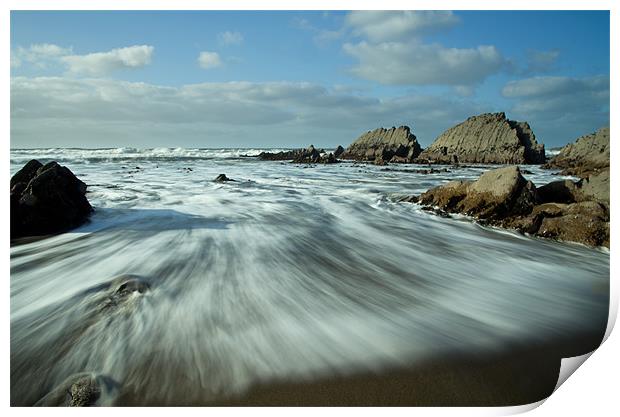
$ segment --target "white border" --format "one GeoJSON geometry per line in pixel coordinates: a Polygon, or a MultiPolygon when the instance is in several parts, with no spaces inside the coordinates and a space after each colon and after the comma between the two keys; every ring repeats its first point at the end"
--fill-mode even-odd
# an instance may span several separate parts
{"type": "MultiPolygon", "coordinates": [[[[4,80],[1,86],[3,98],[0,102],[0,131],[3,142],[1,162],[2,170],[9,174],[9,134],[10,130],[9,95],[10,66],[9,61],[10,32],[9,28],[10,10],[237,10],[349,10],[376,9],[379,4],[380,9],[479,10],[611,10],[611,68],[620,69],[616,52],[619,20],[617,2],[610,0],[592,0],[588,1],[572,0],[554,1],[550,0],[492,1],[477,0],[467,1],[445,0],[440,2],[425,0],[411,2],[384,0],[379,3],[367,0],[359,1],[346,1],[304,0],[295,2],[232,0],[224,1],[172,0],[65,0],[57,1],[33,0],[4,0],[5,8],[0,25],[4,80]]],[[[225,416],[242,412],[263,415],[288,415],[292,412],[304,415],[313,415],[317,412],[332,414],[347,412],[363,415],[378,412],[409,416],[413,413],[427,415],[503,415],[526,411],[533,408],[532,415],[608,415],[618,408],[616,382],[618,378],[618,337],[615,331],[581,368],[540,407],[536,404],[520,407],[494,408],[418,408],[414,409],[402,408],[377,409],[373,408],[350,408],[346,409],[324,408],[320,410],[276,408],[241,409],[229,408],[222,409],[186,408],[175,410],[194,415],[216,412],[225,416]]],[[[2,200],[2,230],[4,250],[2,286],[3,296],[1,305],[3,309],[2,332],[4,336],[0,376],[2,383],[2,404],[7,408],[9,404],[10,375],[9,368],[9,323],[10,319],[9,296],[9,284],[8,193],[0,193],[2,200]]],[[[612,217],[611,228],[613,237],[618,236],[617,231],[616,211],[618,196],[614,189],[618,175],[615,139],[611,139],[612,179],[611,197],[612,217]]],[[[610,314],[613,318],[608,327],[608,335],[617,315],[618,303],[618,287],[616,277],[612,279],[610,314]]],[[[101,409],[87,411],[94,414],[112,412],[123,414],[134,413],[133,409],[101,409]]],[[[611,129],[615,135],[617,109],[612,99],[610,118],[611,129]]],[[[13,408],[7,411],[17,415],[34,413],[38,410],[13,408]]],[[[611,71],[611,97],[618,97],[614,71],[611,71]]],[[[164,415],[168,410],[151,408],[134,410],[164,415]]],[[[615,276],[618,270],[616,257],[611,256],[611,276],[615,276]]],[[[528,30],[519,23],[515,21],[515,37],[519,30],[528,30]]],[[[68,410],[44,410],[48,414],[64,413],[68,410]]]]}

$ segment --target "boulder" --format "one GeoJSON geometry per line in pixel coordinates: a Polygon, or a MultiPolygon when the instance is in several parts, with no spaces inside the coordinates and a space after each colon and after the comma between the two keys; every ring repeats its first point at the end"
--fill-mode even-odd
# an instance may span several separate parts
{"type": "Polygon", "coordinates": [[[75,406],[79,407],[92,406],[96,405],[101,395],[101,385],[96,376],[91,373],[79,373],[69,377],[48,394],[35,403],[35,406],[51,407],[58,406],[75,406]]]}
{"type": "Polygon", "coordinates": [[[489,113],[471,117],[441,134],[434,142],[419,155],[418,160],[424,162],[453,164],[464,163],[523,164],[541,164],[545,162],[545,156],[544,145],[537,143],[535,136],[528,123],[508,120],[504,112],[499,113],[489,113]]]}
{"type": "Polygon", "coordinates": [[[306,149],[301,151],[293,158],[293,162],[298,163],[318,163],[321,158],[321,151],[317,150],[312,144],[306,149]]]}
{"type": "Polygon", "coordinates": [[[11,178],[11,238],[52,234],[66,231],[84,223],[93,210],[86,197],[86,184],[77,178],[69,169],[54,162],[43,165],[33,159],[11,178]]]}
{"type": "Polygon", "coordinates": [[[333,153],[333,154],[335,158],[339,158],[341,154],[345,151],[343,147],[340,144],[335,150],[333,153]]]}
{"type": "Polygon", "coordinates": [[[539,201],[541,203],[553,202],[570,204],[576,202],[590,201],[605,202],[609,203],[610,184],[609,181],[609,168],[600,172],[592,174],[581,180],[576,182],[569,180],[562,180],[552,182],[543,186],[538,189],[539,201]]]}
{"type": "Polygon", "coordinates": [[[610,199],[610,172],[608,168],[599,172],[593,173],[589,175],[581,181],[581,192],[577,201],[586,201],[590,200],[609,203],[610,199]]]}
{"type": "Polygon", "coordinates": [[[529,181],[524,179],[517,166],[509,166],[504,168],[487,171],[476,181],[472,182],[460,181],[454,181],[430,190],[420,196],[420,201],[425,205],[435,206],[445,211],[462,213],[484,219],[497,219],[512,215],[517,215],[530,212],[537,200],[536,187],[529,181]]]}
{"type": "Polygon", "coordinates": [[[603,170],[609,167],[610,161],[610,129],[606,127],[598,130],[594,133],[582,136],[573,143],[567,145],[561,149],[560,153],[553,158],[546,164],[542,167],[547,168],[563,169],[563,175],[576,175],[584,177],[591,173],[595,173],[603,170]]]}
{"type": "Polygon", "coordinates": [[[376,164],[383,164],[388,161],[391,161],[395,156],[399,157],[392,162],[412,162],[420,153],[421,149],[416,137],[410,130],[409,126],[401,126],[388,129],[380,128],[366,133],[362,135],[351,144],[340,156],[343,159],[356,160],[374,162],[379,159],[380,161],[376,164]]]}
{"type": "Polygon", "coordinates": [[[480,219],[487,224],[514,229],[537,236],[559,240],[576,242],[592,246],[609,246],[609,173],[605,171],[577,182],[568,180],[552,182],[537,189],[534,184],[523,177],[518,167],[511,166],[484,172],[477,181],[453,181],[431,189],[418,197],[412,196],[403,198],[398,201],[419,203],[424,207],[432,207],[438,214],[461,213],[480,219]]]}

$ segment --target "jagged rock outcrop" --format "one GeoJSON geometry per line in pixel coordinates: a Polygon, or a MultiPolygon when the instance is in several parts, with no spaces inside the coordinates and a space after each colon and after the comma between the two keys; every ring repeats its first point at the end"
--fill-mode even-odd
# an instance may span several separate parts
{"type": "Polygon", "coordinates": [[[258,156],[259,159],[264,160],[279,161],[290,160],[295,163],[321,163],[325,164],[338,162],[335,152],[337,152],[343,147],[339,146],[334,153],[326,153],[324,149],[317,149],[311,144],[307,149],[298,149],[287,151],[283,151],[275,153],[267,152],[261,152],[258,156]]]}
{"type": "Polygon", "coordinates": [[[590,173],[597,172],[609,167],[610,161],[610,129],[606,127],[598,130],[594,133],[582,136],[573,143],[567,145],[561,149],[560,153],[550,160],[543,168],[561,168],[563,175],[576,175],[584,177],[590,173]]]}
{"type": "Polygon", "coordinates": [[[15,238],[27,236],[37,236],[62,232],[78,226],[85,222],[93,210],[85,196],[86,192],[86,184],[77,178],[69,169],[53,161],[43,165],[37,160],[31,160],[11,178],[10,205],[11,229],[11,238],[15,238]]]}
{"type": "Polygon", "coordinates": [[[412,162],[421,152],[421,148],[415,136],[407,125],[402,127],[387,129],[381,128],[370,131],[362,135],[351,144],[340,156],[343,159],[366,161],[374,162],[379,165],[389,162],[408,163],[412,162]]]}
{"type": "Polygon", "coordinates": [[[609,175],[607,171],[578,182],[566,181],[556,181],[537,189],[533,183],[525,179],[516,165],[484,172],[477,181],[453,181],[429,190],[418,197],[408,196],[399,201],[417,203],[442,215],[449,213],[462,213],[476,218],[484,223],[517,230],[521,232],[553,239],[577,242],[592,246],[609,246],[609,175]]]}
{"type": "Polygon", "coordinates": [[[521,164],[541,164],[545,162],[545,156],[544,145],[537,143],[535,136],[527,122],[519,122],[508,120],[503,112],[499,113],[489,113],[471,117],[441,134],[431,145],[422,152],[418,158],[419,162],[427,162],[453,164],[464,163],[521,164]]]}

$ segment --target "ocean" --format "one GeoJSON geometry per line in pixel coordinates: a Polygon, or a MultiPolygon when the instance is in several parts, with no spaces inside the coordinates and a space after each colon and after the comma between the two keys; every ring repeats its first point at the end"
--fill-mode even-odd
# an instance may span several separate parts
{"type": "MultiPolygon", "coordinates": [[[[10,248],[11,404],[31,405],[73,373],[94,372],[114,381],[103,392],[102,404],[110,404],[139,392],[138,404],[204,404],[242,394],[256,385],[277,381],[310,381],[331,376],[370,372],[379,373],[437,356],[466,352],[495,352],[509,345],[534,344],[606,328],[609,297],[609,250],[525,236],[511,231],[482,226],[462,216],[440,217],[397,199],[455,179],[475,179],[492,166],[442,167],[450,172],[420,173],[424,166],[398,165],[379,166],[350,162],[326,165],[306,165],[254,159],[261,149],[54,149],[11,149],[11,176],[30,159],[64,164],[89,186],[87,196],[95,210],[88,223],[65,234],[14,246],[10,248]],[[129,274],[149,285],[117,308],[100,309],[120,276],[129,274]],[[212,180],[222,172],[235,182],[217,183],[212,180]]],[[[563,177],[537,166],[523,166],[525,176],[538,186],[563,177]]]]}

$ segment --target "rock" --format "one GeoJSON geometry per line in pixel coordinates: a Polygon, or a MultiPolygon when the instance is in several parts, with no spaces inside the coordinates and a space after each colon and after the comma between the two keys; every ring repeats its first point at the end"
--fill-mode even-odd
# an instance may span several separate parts
{"type": "Polygon", "coordinates": [[[477,181],[454,181],[431,189],[424,193],[416,200],[415,196],[405,197],[398,201],[416,202],[440,214],[451,213],[460,213],[472,216],[481,220],[486,224],[515,229],[521,232],[552,239],[576,242],[592,246],[609,246],[609,175],[607,170],[580,182],[567,181],[557,181],[538,188],[530,181],[526,181],[516,165],[484,172],[477,181]]]}
{"type": "Polygon", "coordinates": [[[421,202],[426,205],[436,206],[443,210],[450,212],[457,212],[477,217],[483,219],[502,218],[508,215],[515,215],[529,212],[536,203],[536,189],[534,185],[522,177],[517,166],[510,166],[504,168],[486,171],[476,182],[454,181],[430,190],[420,196],[421,202]]]}
{"type": "Polygon", "coordinates": [[[408,126],[400,126],[402,127],[387,129],[381,128],[370,131],[362,135],[351,144],[340,156],[343,159],[367,161],[373,162],[379,158],[384,161],[391,161],[395,155],[400,157],[393,162],[412,162],[419,154],[421,150],[420,146],[414,134],[412,134],[408,126]]]}
{"type": "Polygon", "coordinates": [[[563,169],[562,175],[576,175],[584,177],[591,173],[598,172],[609,167],[610,161],[610,128],[602,128],[591,134],[580,137],[573,143],[567,145],[561,149],[560,153],[543,166],[545,168],[558,168],[563,169]]]}
{"type": "Polygon", "coordinates": [[[37,160],[32,160],[11,178],[11,238],[52,234],[66,231],[84,223],[93,210],[85,196],[87,185],[77,178],[69,169],[53,161],[43,166],[37,160]]]}
{"type": "Polygon", "coordinates": [[[225,174],[220,174],[212,181],[217,182],[223,182],[236,181],[233,179],[228,178],[225,174]]]}
{"type": "Polygon", "coordinates": [[[293,162],[298,163],[318,163],[321,158],[321,152],[316,149],[312,144],[307,149],[303,150],[297,154],[293,160],[293,162]]]}
{"type": "Polygon", "coordinates": [[[581,181],[581,191],[577,201],[586,201],[590,200],[609,203],[610,199],[610,172],[608,167],[600,172],[591,174],[581,181]]]}
{"type": "Polygon", "coordinates": [[[602,171],[591,175],[579,181],[575,182],[568,180],[555,181],[538,188],[540,203],[552,202],[569,204],[574,202],[593,201],[609,203],[610,184],[609,181],[609,168],[602,171]]]}
{"type": "Polygon", "coordinates": [[[18,184],[24,184],[24,188],[36,174],[37,170],[44,166],[37,160],[32,159],[27,163],[11,178],[10,183],[11,191],[18,184]]]}
{"type": "Polygon", "coordinates": [[[544,145],[537,143],[535,136],[527,122],[519,122],[508,120],[503,112],[499,113],[489,113],[471,117],[441,134],[434,142],[419,155],[418,160],[445,164],[474,163],[521,164],[540,164],[545,162],[545,156],[544,145]]]}
{"type": "Polygon", "coordinates": [[[275,153],[269,152],[262,152],[258,155],[258,159],[263,160],[279,161],[286,160],[292,160],[303,150],[299,149],[294,149],[296,150],[283,151],[275,153]]]}
{"type": "Polygon", "coordinates": [[[114,279],[107,290],[107,294],[99,304],[99,311],[107,311],[117,309],[120,307],[127,305],[132,295],[143,295],[150,290],[150,284],[143,278],[136,275],[126,274],[128,275],[122,275],[114,279]]]}
{"type": "Polygon", "coordinates": [[[549,203],[551,202],[568,204],[576,202],[578,199],[580,184],[569,180],[562,180],[560,181],[554,181],[543,186],[538,189],[539,201],[541,203],[549,203]]]}
{"type": "Polygon", "coordinates": [[[52,391],[37,402],[34,406],[42,406],[46,407],[55,406],[76,406],[80,407],[96,405],[101,393],[101,386],[95,374],[90,373],[81,373],[70,376],[52,391]]]}
{"type": "MultiPolygon", "coordinates": [[[[295,163],[334,163],[338,162],[336,153],[332,153],[326,154],[323,149],[317,149],[311,144],[307,149],[299,149],[287,151],[282,151],[277,153],[261,152],[258,156],[259,159],[277,161],[290,160],[295,163]]],[[[336,152],[343,149],[340,145],[336,152]]]]}
{"type": "Polygon", "coordinates": [[[577,242],[591,246],[605,246],[609,247],[609,213],[608,206],[594,201],[586,201],[558,207],[562,210],[551,215],[544,213],[540,226],[535,233],[538,236],[560,240],[577,242]]]}
{"type": "Polygon", "coordinates": [[[341,154],[345,151],[343,147],[340,144],[333,153],[333,154],[335,158],[339,158],[341,154]]]}

